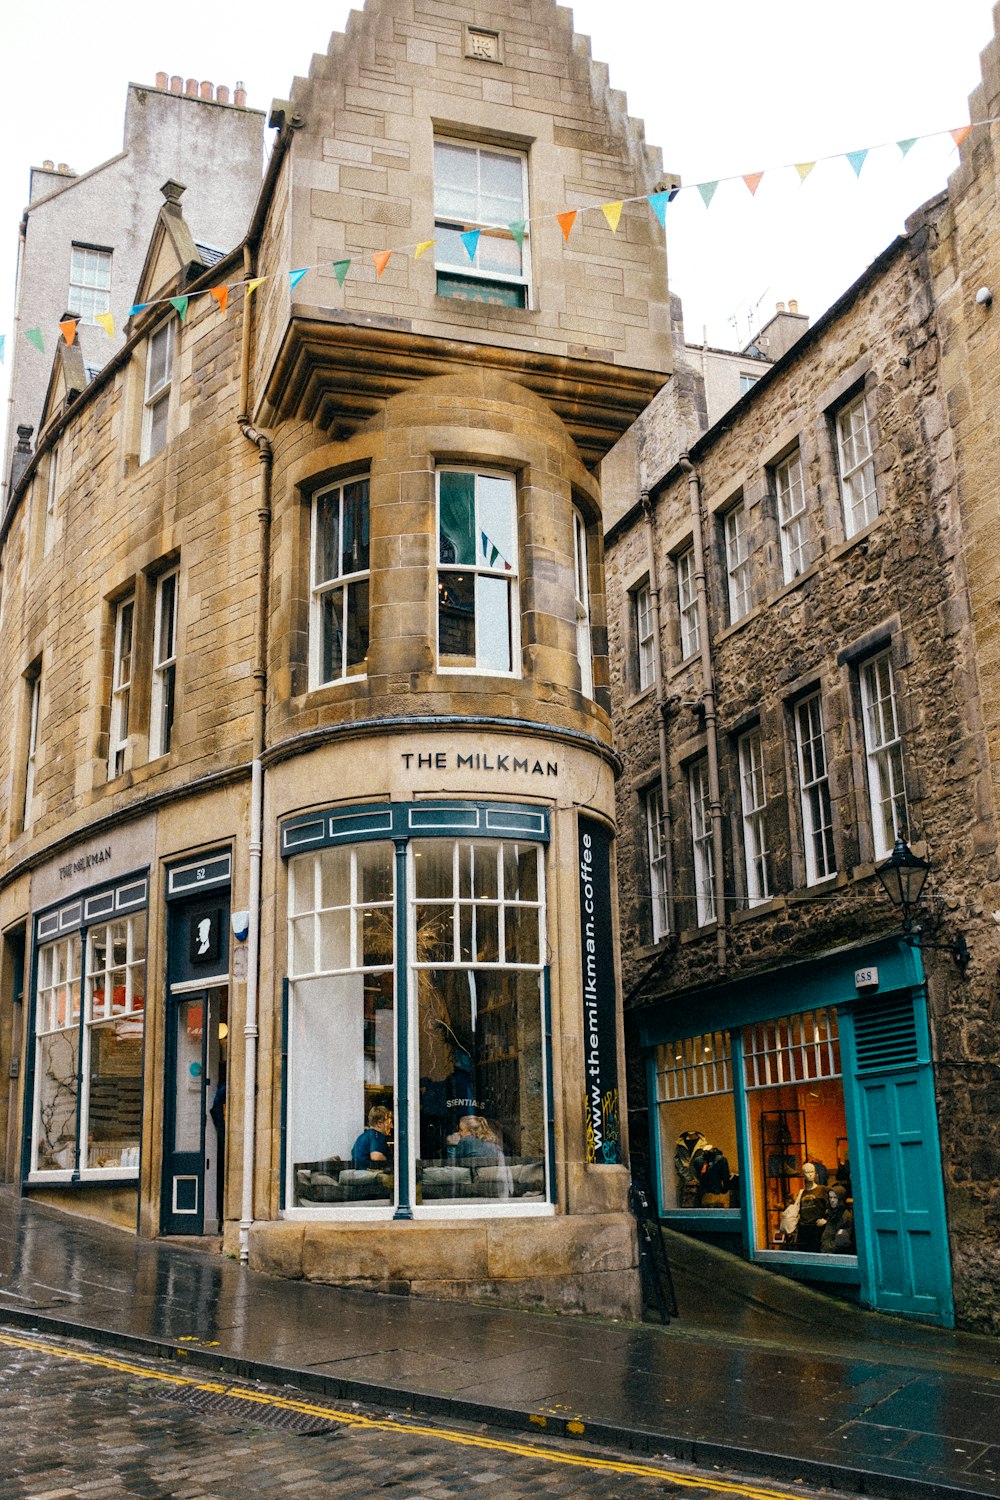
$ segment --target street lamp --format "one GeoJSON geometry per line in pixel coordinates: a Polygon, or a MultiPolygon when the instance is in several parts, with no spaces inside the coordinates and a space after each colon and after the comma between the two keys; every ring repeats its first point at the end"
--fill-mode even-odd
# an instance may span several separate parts
{"type": "Polygon", "coordinates": [[[926,941],[919,926],[914,930],[913,913],[921,898],[932,865],[911,851],[901,833],[898,832],[892,853],[883,865],[877,866],[875,872],[894,907],[901,911],[905,939],[912,945],[949,952],[963,973],[971,958],[964,934],[959,932],[953,942],[944,944],[926,941]]]}

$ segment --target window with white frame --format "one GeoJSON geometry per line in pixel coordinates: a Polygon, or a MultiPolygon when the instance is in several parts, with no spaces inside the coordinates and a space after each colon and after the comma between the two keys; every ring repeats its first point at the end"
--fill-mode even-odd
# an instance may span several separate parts
{"type": "Polygon", "coordinates": [[[91,927],[86,936],[86,984],[82,976],[83,940],[80,931],[42,946],[38,949],[35,1023],[36,1039],[31,1172],[78,1172],[83,1179],[138,1171],[141,1138],[146,916],[141,912],[91,927]]]}
{"type": "Polygon", "coordinates": [[[904,781],[901,737],[890,653],[885,651],[862,665],[860,675],[866,755],[872,826],[876,858],[882,858],[891,853],[897,834],[908,837],[908,817],[904,781]]]}
{"type": "Polygon", "coordinates": [[[771,895],[765,814],[767,800],[761,731],[756,728],[739,737],[738,747],[744,851],[748,905],[753,906],[769,899],[771,895]]]}
{"type": "Polygon", "coordinates": [[[150,717],[150,759],[165,755],[170,751],[174,717],[177,653],[177,597],[178,571],[174,569],[158,577],[156,582],[154,608],[154,630],[150,717]]]}
{"type": "Polygon", "coordinates": [[[815,884],[836,874],[833,832],[832,807],[820,693],[815,693],[798,703],[794,708],[807,884],[815,884]]]}
{"type": "Polygon", "coordinates": [[[108,769],[109,780],[125,771],[129,732],[132,674],[135,598],[130,596],[117,603],[115,614],[111,702],[110,709],[108,769]]]}
{"type": "Polygon", "coordinates": [[[690,548],[678,556],[675,561],[678,601],[681,654],[686,658],[698,652],[701,646],[695,573],[694,550],[690,548]]]}
{"type": "Polygon", "coordinates": [[[50,450],[46,491],[46,504],[44,524],[43,553],[47,555],[51,548],[55,539],[58,497],[60,482],[59,448],[55,446],[50,450]]]}
{"type": "Polygon", "coordinates": [[[730,623],[735,623],[749,612],[751,601],[751,572],[747,526],[747,516],[745,502],[741,499],[725,515],[724,519],[730,623]]]}
{"type": "Polygon", "coordinates": [[[879,510],[873,451],[865,394],[861,393],[837,413],[836,422],[839,462],[846,536],[852,536],[876,519],[879,510]]]}
{"type": "Polygon", "coordinates": [[[97,315],[107,313],[110,309],[110,299],[112,251],[75,244],[71,248],[71,263],[67,307],[67,311],[79,318],[83,323],[93,324],[97,315]]]}
{"type": "Polygon", "coordinates": [[[707,760],[701,760],[691,765],[688,774],[697,925],[702,926],[715,920],[715,875],[712,840],[712,820],[707,760]]]}
{"type": "Polygon", "coordinates": [[[646,792],[644,799],[648,860],[651,913],[651,932],[652,942],[656,943],[669,934],[669,920],[667,878],[667,851],[663,825],[663,806],[661,786],[657,783],[646,792]]]}
{"type": "Polygon", "coordinates": [[[546,1202],[547,1149],[543,979],[546,948],[543,856],[539,844],[514,840],[420,837],[409,840],[403,893],[395,888],[400,868],[389,840],[346,844],[293,857],[289,862],[289,984],[287,1174],[290,1208],[388,1216],[400,1198],[402,1182],[417,1214],[452,1211],[460,1203],[476,1211],[546,1202]],[[397,1090],[401,1088],[396,1051],[400,1007],[411,1039],[406,1087],[412,1103],[405,1133],[396,1117],[397,1090]],[[409,961],[402,981],[394,960],[404,940],[409,961]],[[396,932],[397,917],[405,911],[406,933],[396,932]]]}
{"type": "Polygon", "coordinates": [[[748,393],[758,382],[762,376],[755,373],[744,372],[740,372],[739,377],[739,394],[741,397],[748,393]]]}
{"type": "Polygon", "coordinates": [[[632,596],[636,645],[636,680],[639,692],[643,691],[654,683],[656,670],[654,626],[651,591],[648,582],[635,590],[632,596]]]}
{"type": "Polygon", "coordinates": [[[175,347],[175,322],[171,320],[159,327],[148,340],[140,462],[146,462],[163,450],[167,442],[175,347]]]}
{"type": "Polygon", "coordinates": [[[808,532],[805,491],[800,452],[796,450],[775,466],[774,472],[780,536],[783,578],[786,583],[801,574],[808,564],[808,532]]]}
{"type": "Polygon", "coordinates": [[[580,512],[574,506],[573,514],[575,605],[577,644],[577,656],[580,668],[581,691],[584,696],[593,697],[593,659],[591,625],[587,534],[585,522],[580,512]]]}
{"type": "Polygon", "coordinates": [[[461,300],[490,302],[517,307],[529,306],[529,224],[526,153],[501,147],[441,138],[434,142],[435,214],[435,249],[438,295],[461,300]]]}
{"type": "Polygon", "coordinates": [[[438,659],[440,668],[514,674],[518,671],[520,640],[518,609],[518,556],[515,483],[512,475],[461,469],[438,470],[438,659]]]}
{"type": "Polygon", "coordinates": [[[314,688],[366,673],[369,644],[370,587],[370,489],[368,477],[358,477],[332,486],[317,493],[312,501],[311,554],[310,686],[314,688]]]}
{"type": "Polygon", "coordinates": [[[24,796],[22,812],[22,827],[28,827],[32,819],[32,809],[34,794],[41,693],[41,668],[37,668],[27,676],[28,711],[24,785],[24,796]]]}

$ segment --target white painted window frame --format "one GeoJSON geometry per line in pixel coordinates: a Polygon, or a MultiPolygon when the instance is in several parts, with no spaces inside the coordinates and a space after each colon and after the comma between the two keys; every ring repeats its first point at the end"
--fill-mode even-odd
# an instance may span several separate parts
{"type": "Polygon", "coordinates": [[[177,653],[177,631],[179,570],[175,567],[161,574],[156,580],[154,607],[154,630],[150,714],[150,738],[149,753],[151,760],[167,754],[170,750],[175,706],[177,653]],[[170,602],[169,614],[165,619],[164,608],[169,594],[170,602]]]}
{"type": "Polygon", "coordinates": [[[861,392],[836,413],[837,443],[845,528],[845,535],[850,538],[873,522],[880,512],[869,418],[865,393],[861,392]]]}
{"type": "Polygon", "coordinates": [[[646,826],[650,895],[652,941],[656,944],[670,933],[666,877],[667,852],[663,828],[663,811],[662,790],[660,784],[656,783],[645,792],[643,800],[646,826]]]}
{"type": "Polygon", "coordinates": [[[636,637],[636,679],[638,690],[642,692],[654,685],[656,674],[654,628],[651,589],[647,581],[639,586],[632,594],[636,637]]]}
{"type": "Polygon", "coordinates": [[[175,322],[172,317],[152,332],[148,339],[145,377],[140,462],[145,463],[162,451],[169,441],[170,405],[173,383],[173,375],[177,352],[175,322]],[[165,341],[166,351],[162,376],[154,374],[155,352],[165,341]],[[154,433],[154,424],[165,402],[166,410],[161,442],[154,433]]]}
{"type": "Polygon", "coordinates": [[[745,867],[748,905],[753,907],[769,900],[773,893],[770,886],[769,859],[765,818],[767,798],[762,736],[759,728],[754,728],[741,736],[738,742],[738,750],[745,867]]]}
{"type": "Polygon", "coordinates": [[[794,710],[800,797],[807,885],[815,885],[835,876],[837,872],[833,833],[833,818],[821,694],[817,691],[796,702],[794,710]]]}
{"type": "Polygon", "coordinates": [[[797,448],[776,466],[774,472],[780,536],[783,577],[784,583],[789,583],[803,572],[808,564],[808,530],[805,489],[800,450],[797,448]]]}
{"type": "Polygon", "coordinates": [[[134,672],[135,630],[135,594],[130,594],[116,604],[115,613],[109,731],[108,768],[108,780],[115,779],[127,769],[126,763],[129,740],[131,690],[134,672]]]}
{"type": "Polygon", "coordinates": [[[688,776],[697,925],[704,926],[715,921],[715,873],[712,842],[712,827],[707,758],[692,763],[688,771],[688,776]]]}
{"type": "Polygon", "coordinates": [[[749,541],[747,529],[747,510],[745,501],[742,497],[724,514],[724,531],[726,552],[728,597],[731,624],[735,624],[749,612],[751,605],[751,571],[749,541]]]}
{"type": "Polygon", "coordinates": [[[884,650],[861,665],[860,678],[867,773],[874,850],[876,859],[886,858],[892,851],[897,833],[907,838],[909,830],[902,751],[893,669],[889,650],[884,650]]]}
{"type": "Polygon", "coordinates": [[[694,547],[690,547],[676,556],[675,563],[679,618],[679,633],[682,660],[698,653],[701,648],[700,626],[695,575],[694,547]]]}

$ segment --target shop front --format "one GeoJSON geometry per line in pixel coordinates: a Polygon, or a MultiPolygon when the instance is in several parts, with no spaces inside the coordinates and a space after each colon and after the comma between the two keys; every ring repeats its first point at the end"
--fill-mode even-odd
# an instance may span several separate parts
{"type": "Polygon", "coordinates": [[[953,1319],[949,1258],[923,974],[919,952],[901,941],[852,949],[682,998],[645,1015],[640,1029],[651,1108],[651,1144],[661,1216],[669,1226],[737,1248],[754,1261],[796,1278],[855,1289],[862,1304],[951,1326],[953,1319]]]}

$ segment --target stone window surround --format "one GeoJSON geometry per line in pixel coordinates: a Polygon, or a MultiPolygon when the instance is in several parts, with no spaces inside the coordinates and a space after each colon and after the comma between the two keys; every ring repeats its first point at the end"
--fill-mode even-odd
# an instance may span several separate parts
{"type": "Polygon", "coordinates": [[[828,709],[830,695],[829,685],[813,672],[784,695],[784,707],[787,786],[795,791],[787,799],[792,834],[791,853],[793,888],[812,893],[839,879],[844,860],[841,856],[842,839],[838,807],[838,790],[832,764],[837,755],[831,732],[831,716],[828,709]],[[813,880],[809,880],[809,865],[806,853],[806,842],[808,835],[802,803],[802,786],[799,756],[799,710],[802,704],[814,697],[819,699],[822,716],[823,743],[826,779],[830,802],[834,870],[813,880]]]}
{"type": "Polygon", "coordinates": [[[171,317],[150,329],[144,345],[139,450],[138,463],[142,465],[150,461],[166,448],[170,440],[176,384],[175,378],[180,351],[179,321],[171,310],[171,317]],[[154,341],[165,337],[167,344],[167,370],[163,380],[151,390],[151,378],[154,341]],[[166,427],[162,444],[153,451],[152,447],[154,411],[166,403],[166,427]]]}
{"type": "Polygon", "coordinates": [[[667,904],[668,893],[665,881],[667,842],[663,835],[663,811],[661,782],[658,776],[636,789],[642,828],[645,837],[642,887],[649,891],[649,921],[640,919],[640,930],[649,933],[651,947],[658,948],[670,934],[667,904]],[[658,827],[654,830],[653,815],[658,809],[659,815],[658,827]]]}
{"type": "Polygon", "coordinates": [[[677,632],[672,643],[679,662],[686,663],[696,657],[701,648],[700,633],[700,622],[697,610],[698,601],[694,569],[695,565],[693,545],[693,537],[689,534],[684,543],[672,552],[669,559],[673,574],[673,608],[670,612],[672,624],[672,633],[677,632]],[[685,607],[682,602],[682,565],[690,583],[691,597],[685,607]],[[689,621],[689,629],[685,632],[682,613],[689,621]],[[690,558],[690,573],[686,571],[690,558]]]}
{"type": "MultiPolygon", "coordinates": [[[[130,695],[128,750],[123,775],[151,759],[149,731],[152,717],[154,616],[158,585],[163,576],[174,573],[177,579],[175,599],[175,646],[177,658],[182,656],[181,626],[186,579],[180,565],[180,551],[175,548],[146,562],[105,595],[101,637],[98,643],[99,659],[106,663],[104,679],[97,703],[94,727],[94,789],[98,789],[116,778],[110,775],[110,712],[116,613],[119,605],[130,596],[134,597],[132,677],[130,695]]],[[[175,680],[175,700],[179,690],[181,671],[179,666],[175,680]]],[[[170,763],[168,756],[157,757],[165,767],[170,763]]]]}
{"type": "Polygon", "coordinates": [[[904,791],[911,820],[922,791],[910,751],[910,738],[914,727],[905,675],[909,659],[908,643],[898,614],[894,614],[838,651],[837,659],[843,693],[851,711],[846,715],[849,754],[858,833],[858,874],[867,874],[880,859],[873,834],[861,683],[861,671],[866,663],[884,652],[888,653],[893,676],[895,703],[902,753],[904,791]]]}

